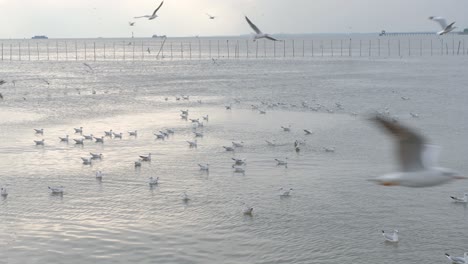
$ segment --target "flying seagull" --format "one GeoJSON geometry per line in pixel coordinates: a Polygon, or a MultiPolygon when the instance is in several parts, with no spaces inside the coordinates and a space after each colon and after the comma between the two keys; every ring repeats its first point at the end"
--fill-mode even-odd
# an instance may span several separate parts
{"type": "Polygon", "coordinates": [[[274,41],[278,41],[278,40],[272,37],[268,34],[264,33],[261,32],[256,25],[251,22],[247,16],[245,16],[245,18],[247,22],[250,26],[255,32],[256,33],[254,37],[254,41],[258,40],[256,39],[265,38],[274,41]]]}
{"type": "Polygon", "coordinates": [[[211,15],[207,13],[205,14],[208,16],[210,20],[214,20],[216,17],[211,15]]]}
{"type": "Polygon", "coordinates": [[[159,17],[156,14],[159,9],[160,9],[164,2],[163,0],[160,5],[155,9],[152,15],[147,15],[136,17],[133,18],[149,18],[147,19],[152,20],[156,18],[157,17],[159,17]]]}
{"type": "Polygon", "coordinates": [[[457,179],[467,179],[456,172],[449,169],[436,166],[437,150],[439,148],[433,145],[428,145],[423,137],[415,132],[399,124],[381,116],[376,116],[370,119],[383,127],[386,131],[393,135],[397,142],[398,147],[397,152],[397,158],[401,167],[401,171],[380,176],[372,180],[381,185],[388,186],[423,187],[435,186],[457,179]]]}
{"type": "Polygon", "coordinates": [[[442,29],[443,30],[436,33],[439,35],[443,35],[448,33],[454,30],[454,29],[457,28],[452,26],[456,23],[454,22],[450,23],[452,24],[447,25],[446,19],[442,17],[440,17],[430,16],[429,19],[435,21],[439,23],[442,29]]]}

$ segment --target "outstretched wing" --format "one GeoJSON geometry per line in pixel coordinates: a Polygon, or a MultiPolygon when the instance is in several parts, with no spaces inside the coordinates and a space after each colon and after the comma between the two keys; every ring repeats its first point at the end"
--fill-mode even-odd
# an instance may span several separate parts
{"type": "Polygon", "coordinates": [[[160,9],[164,2],[163,0],[160,5],[155,9],[152,15],[154,16],[159,9],[160,9]]]}
{"type": "Polygon", "coordinates": [[[442,29],[445,29],[447,27],[447,23],[445,18],[441,17],[438,17],[433,16],[429,17],[429,19],[435,21],[439,23],[442,29]]]}
{"type": "Polygon", "coordinates": [[[133,17],[136,19],[139,18],[147,18],[151,16],[146,15],[144,16],[133,17]]]}
{"type": "Polygon", "coordinates": [[[426,165],[423,161],[423,153],[426,147],[425,143],[425,139],[420,135],[413,131],[401,125],[381,116],[377,115],[371,119],[383,127],[394,136],[398,143],[397,159],[398,159],[403,171],[414,171],[423,169],[426,165]]]}
{"type": "Polygon", "coordinates": [[[251,22],[247,16],[245,16],[245,18],[247,22],[254,31],[258,34],[262,34],[262,33],[258,28],[258,27],[251,22]]]}
{"type": "Polygon", "coordinates": [[[270,36],[266,36],[265,38],[266,38],[273,41],[278,41],[278,40],[270,36]]]}

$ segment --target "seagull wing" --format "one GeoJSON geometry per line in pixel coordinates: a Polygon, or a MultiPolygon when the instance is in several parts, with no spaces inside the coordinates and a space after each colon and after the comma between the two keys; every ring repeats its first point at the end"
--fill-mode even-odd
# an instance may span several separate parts
{"type": "Polygon", "coordinates": [[[266,38],[273,41],[278,41],[278,40],[270,36],[266,36],[265,38],[266,38]]]}
{"type": "Polygon", "coordinates": [[[441,17],[436,17],[432,16],[430,17],[429,18],[429,19],[435,21],[439,23],[443,30],[444,29],[447,27],[447,23],[445,18],[441,17]]]}
{"type": "Polygon", "coordinates": [[[155,9],[152,15],[153,17],[159,9],[160,9],[164,2],[163,0],[160,5],[155,9]]]}
{"type": "Polygon", "coordinates": [[[440,146],[432,145],[424,145],[423,155],[422,158],[424,165],[424,166],[428,167],[432,167],[437,166],[437,163],[439,156],[441,148],[440,146]]]}
{"type": "Polygon", "coordinates": [[[396,138],[398,142],[398,146],[397,157],[401,166],[403,171],[415,171],[423,169],[425,165],[423,161],[423,152],[426,146],[425,144],[425,140],[422,136],[411,130],[399,124],[380,116],[375,116],[372,120],[376,122],[382,126],[396,138]]]}
{"type": "Polygon", "coordinates": [[[151,16],[145,15],[143,16],[134,17],[135,19],[140,18],[146,18],[151,16]]]}
{"type": "Polygon", "coordinates": [[[258,27],[251,22],[247,16],[245,16],[245,18],[247,22],[254,31],[258,34],[262,34],[262,33],[258,28],[258,27]]]}
{"type": "Polygon", "coordinates": [[[452,28],[455,23],[456,22],[452,22],[452,23],[448,25],[445,29],[452,28]]]}

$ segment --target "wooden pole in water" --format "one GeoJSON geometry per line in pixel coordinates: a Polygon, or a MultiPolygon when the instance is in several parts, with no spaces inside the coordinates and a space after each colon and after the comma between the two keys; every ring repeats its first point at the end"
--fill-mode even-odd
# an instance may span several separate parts
{"type": "Polygon", "coordinates": [[[132,59],[134,62],[135,58],[135,48],[136,44],[134,41],[132,44],[132,59]]]}
{"type": "Polygon", "coordinates": [[[349,42],[349,47],[348,49],[349,57],[353,56],[352,55],[352,50],[351,52],[352,44],[352,40],[350,37],[349,42]]]}
{"type": "Polygon", "coordinates": [[[141,55],[143,61],[144,59],[144,43],[142,40],[141,45],[141,55]]]}
{"type": "Polygon", "coordinates": [[[292,40],[292,47],[293,59],[295,56],[295,42],[296,41],[292,40]]]}
{"type": "Polygon", "coordinates": [[[230,58],[229,42],[229,40],[226,41],[227,47],[227,57],[230,58]]]}
{"type": "Polygon", "coordinates": [[[381,55],[381,50],[380,37],[378,40],[378,57],[382,56],[381,55]]]}
{"type": "Polygon", "coordinates": [[[67,62],[68,60],[68,45],[66,40],[65,42],[65,58],[67,62]]]}
{"type": "Polygon", "coordinates": [[[87,59],[87,46],[85,41],[84,43],[84,47],[85,57],[85,62],[87,59]]]}
{"type": "Polygon", "coordinates": [[[258,41],[256,41],[256,47],[255,58],[258,58],[258,41]]]}
{"type": "Polygon", "coordinates": [[[246,40],[246,57],[249,58],[249,40],[246,40]]]}
{"type": "Polygon", "coordinates": [[[461,45],[461,41],[459,41],[458,46],[457,55],[459,55],[461,45]]]}
{"type": "Polygon", "coordinates": [[[18,56],[19,54],[18,59],[20,62],[21,60],[21,43],[18,43],[18,56]]]}
{"type": "Polygon", "coordinates": [[[240,46],[239,41],[238,39],[236,43],[237,49],[237,58],[241,57],[240,56],[240,46]]]}
{"type": "Polygon", "coordinates": [[[449,52],[448,43],[446,43],[446,54],[447,56],[449,52]]]}
{"type": "Polygon", "coordinates": [[[218,39],[217,44],[217,57],[220,58],[220,42],[218,39]]]}
{"type": "Polygon", "coordinates": [[[113,42],[113,58],[115,61],[116,57],[116,53],[115,42],[113,42]]]}
{"type": "MultiPolygon", "coordinates": [[[[47,40],[47,60],[51,59],[50,58],[49,53],[49,43],[47,40]]],[[[11,51],[10,54],[11,56],[11,51]]],[[[10,46],[11,48],[11,45],[10,46]]]]}
{"type": "Polygon", "coordinates": [[[443,39],[441,39],[441,55],[443,55],[443,39]]]}
{"type": "Polygon", "coordinates": [[[96,61],[96,44],[97,43],[93,42],[93,49],[94,57],[94,61],[96,61]]]}
{"type": "Polygon", "coordinates": [[[264,57],[266,57],[266,39],[263,40],[264,48],[264,57]]]}
{"type": "Polygon", "coordinates": [[[171,61],[173,58],[173,44],[171,40],[170,45],[170,51],[171,61]]]}

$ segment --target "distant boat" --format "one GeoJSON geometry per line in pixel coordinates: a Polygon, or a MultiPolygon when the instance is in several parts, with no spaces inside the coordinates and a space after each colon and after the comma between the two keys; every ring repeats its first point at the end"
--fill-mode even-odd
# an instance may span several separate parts
{"type": "Polygon", "coordinates": [[[37,36],[33,36],[32,39],[48,39],[48,37],[44,35],[35,35],[37,36]]]}
{"type": "Polygon", "coordinates": [[[151,38],[166,38],[166,35],[163,35],[159,36],[155,34],[151,36],[153,37],[151,38]]]}

